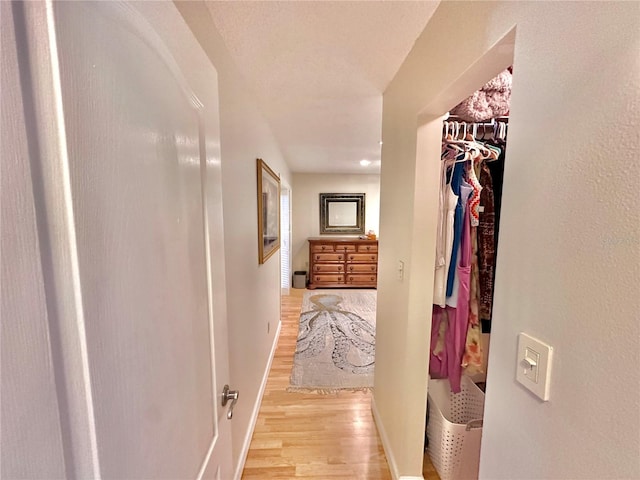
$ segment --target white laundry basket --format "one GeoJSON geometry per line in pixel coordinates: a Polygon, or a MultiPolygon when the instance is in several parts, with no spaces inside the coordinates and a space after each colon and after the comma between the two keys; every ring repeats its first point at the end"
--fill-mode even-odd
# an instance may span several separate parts
{"type": "Polygon", "coordinates": [[[427,451],[437,472],[442,480],[469,480],[478,478],[479,459],[482,430],[482,422],[484,410],[484,393],[467,377],[463,375],[461,385],[461,392],[456,394],[451,392],[449,380],[429,380],[428,397],[429,418],[427,427],[428,447],[427,451]]]}

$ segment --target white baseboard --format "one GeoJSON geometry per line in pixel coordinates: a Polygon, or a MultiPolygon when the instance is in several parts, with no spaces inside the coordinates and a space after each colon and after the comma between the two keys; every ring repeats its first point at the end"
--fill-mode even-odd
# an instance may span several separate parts
{"type": "Polygon", "coordinates": [[[258,417],[261,404],[275,353],[278,343],[282,323],[279,321],[278,323],[269,357],[258,394],[251,417],[248,430],[245,438],[239,460],[234,473],[234,480],[240,480],[242,476],[243,471],[246,461],[252,437],[258,417]]]}
{"type": "Polygon", "coordinates": [[[379,415],[375,401],[375,398],[372,394],[371,401],[371,406],[372,412],[377,429],[380,436],[385,454],[393,480],[424,480],[423,476],[400,476],[398,470],[397,463],[391,449],[388,436],[379,415]]]}

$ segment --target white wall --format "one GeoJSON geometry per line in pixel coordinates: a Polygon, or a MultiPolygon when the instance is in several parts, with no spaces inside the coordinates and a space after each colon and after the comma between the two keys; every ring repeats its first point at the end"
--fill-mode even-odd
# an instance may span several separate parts
{"type": "Polygon", "coordinates": [[[294,173],[293,178],[293,204],[292,225],[293,233],[292,250],[294,270],[308,270],[308,247],[307,238],[319,236],[319,193],[366,193],[365,220],[365,232],[372,229],[377,235],[379,231],[380,187],[380,176],[372,174],[353,174],[349,175],[337,174],[312,174],[294,173]]]}
{"type": "MultiPolygon", "coordinates": [[[[381,281],[379,285],[377,355],[374,403],[395,475],[420,475],[421,434],[430,318],[431,283],[421,271],[433,272],[433,256],[424,262],[416,243],[433,252],[433,237],[420,238],[419,232],[433,232],[435,210],[420,207],[420,192],[435,185],[432,179],[423,179],[415,172],[431,168],[416,162],[417,118],[421,111],[441,98],[490,48],[516,26],[512,106],[504,188],[480,476],[487,479],[544,478],[640,478],[640,372],[638,362],[640,224],[636,206],[640,196],[633,180],[640,175],[637,159],[640,118],[640,5],[636,2],[442,2],[384,95],[381,195],[381,281]],[[550,401],[543,404],[515,381],[517,332],[526,331],[555,347],[550,401]],[[392,267],[400,257],[409,265],[404,284],[393,280],[392,267]]],[[[488,79],[479,77],[476,88],[488,79]]]]}
{"type": "Polygon", "coordinates": [[[235,409],[232,423],[234,462],[240,462],[248,447],[252,431],[251,427],[259,408],[260,388],[267,373],[268,361],[280,320],[280,254],[273,255],[263,266],[258,264],[256,159],[261,158],[284,180],[291,184],[290,174],[273,134],[232,61],[206,7],[203,2],[174,2],[219,73],[221,142],[227,293],[231,388],[240,390],[240,399],[235,409]]]}

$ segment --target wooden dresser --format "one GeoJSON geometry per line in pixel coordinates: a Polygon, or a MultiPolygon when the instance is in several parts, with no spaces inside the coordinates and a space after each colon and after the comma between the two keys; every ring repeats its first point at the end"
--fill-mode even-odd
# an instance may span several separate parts
{"type": "Polygon", "coordinates": [[[309,262],[310,276],[309,289],[328,287],[349,288],[376,288],[377,282],[378,240],[362,240],[350,237],[319,238],[309,238],[309,262]]]}

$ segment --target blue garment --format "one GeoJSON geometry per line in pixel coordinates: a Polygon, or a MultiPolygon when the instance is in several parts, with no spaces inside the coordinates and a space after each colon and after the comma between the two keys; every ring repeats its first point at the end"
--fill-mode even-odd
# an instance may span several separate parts
{"type": "Polygon", "coordinates": [[[454,235],[451,259],[449,266],[449,270],[447,274],[447,281],[446,296],[450,297],[453,291],[455,278],[455,274],[457,267],[457,253],[459,248],[462,235],[463,223],[463,209],[462,200],[460,196],[460,189],[463,177],[464,169],[464,162],[456,163],[453,170],[451,182],[451,187],[453,191],[458,197],[458,201],[454,213],[454,235]]]}
{"type": "MultiPolygon", "coordinates": [[[[463,178],[461,182],[459,200],[462,207],[462,233],[464,236],[464,228],[466,215],[469,208],[468,201],[473,191],[473,187],[469,184],[463,178]]],[[[452,291],[451,295],[446,297],[446,305],[457,309],[459,288],[460,284],[459,275],[460,268],[459,267],[454,270],[454,278],[452,291]]],[[[455,260],[456,265],[460,265],[461,256],[461,252],[464,248],[463,242],[461,241],[457,256],[455,260]]],[[[455,224],[454,226],[454,235],[455,233],[455,224]]]]}

